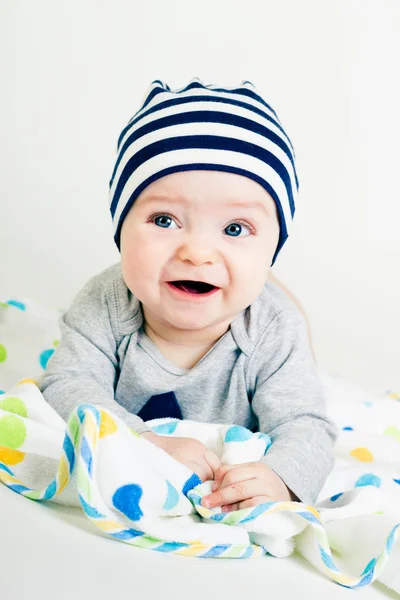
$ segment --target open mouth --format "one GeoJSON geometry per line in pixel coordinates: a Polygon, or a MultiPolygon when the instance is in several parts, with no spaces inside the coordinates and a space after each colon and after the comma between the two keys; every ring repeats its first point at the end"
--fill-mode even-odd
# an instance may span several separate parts
{"type": "Polygon", "coordinates": [[[219,289],[217,287],[207,283],[199,281],[180,280],[178,281],[173,281],[169,282],[169,285],[179,290],[190,294],[203,295],[208,294],[215,291],[219,289]]]}

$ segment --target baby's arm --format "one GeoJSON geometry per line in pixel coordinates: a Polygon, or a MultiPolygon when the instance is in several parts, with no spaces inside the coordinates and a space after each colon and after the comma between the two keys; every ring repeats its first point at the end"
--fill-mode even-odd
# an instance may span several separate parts
{"type": "Polygon", "coordinates": [[[315,360],[315,354],[312,341],[311,326],[305,309],[296,296],[271,272],[269,276],[269,281],[274,284],[282,290],[291,301],[295,304],[297,308],[303,316],[306,322],[309,342],[314,360],[315,360]]]}
{"type": "Polygon", "coordinates": [[[252,402],[252,409],[258,418],[260,431],[268,433],[272,440],[272,444],[263,460],[280,477],[295,496],[305,503],[314,503],[333,465],[332,447],[336,436],[336,428],[327,416],[323,391],[308,344],[306,324],[299,314],[291,310],[285,310],[277,316],[264,333],[256,351],[250,361],[249,368],[256,380],[256,387],[252,402]],[[266,362],[262,355],[267,356],[273,351],[272,358],[266,362]]]}
{"type": "Polygon", "coordinates": [[[222,465],[215,473],[214,492],[203,498],[202,505],[210,508],[220,506],[224,512],[252,507],[264,502],[298,500],[308,504],[314,504],[333,465],[332,447],[336,436],[336,429],[326,415],[323,393],[311,355],[307,339],[306,326],[301,315],[291,308],[278,313],[262,333],[249,360],[248,376],[249,386],[253,390],[252,407],[259,421],[260,430],[270,435],[272,444],[262,461],[237,465],[222,465]]]}
{"type": "Polygon", "coordinates": [[[151,430],[139,417],[129,412],[114,399],[114,390],[117,380],[118,366],[117,345],[110,318],[105,285],[98,276],[91,279],[76,297],[67,313],[60,319],[61,341],[49,362],[41,384],[42,392],[46,400],[66,421],[72,410],[82,403],[90,403],[110,410],[119,417],[130,427],[140,433],[151,430]]]}

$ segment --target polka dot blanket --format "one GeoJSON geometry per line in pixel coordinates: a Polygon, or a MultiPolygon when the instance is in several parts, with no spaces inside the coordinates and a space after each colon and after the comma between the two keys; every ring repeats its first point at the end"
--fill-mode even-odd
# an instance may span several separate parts
{"type": "MultiPolygon", "coordinates": [[[[0,306],[0,481],[18,494],[35,501],[60,503],[79,506],[91,523],[113,538],[141,548],[192,557],[248,558],[269,555],[284,557],[295,551],[303,556],[317,569],[338,584],[351,588],[363,587],[377,580],[400,593],[400,397],[393,392],[374,399],[360,388],[322,373],[321,378],[327,395],[329,412],[341,430],[335,449],[335,466],[315,506],[294,502],[273,502],[229,513],[203,508],[200,499],[210,491],[211,482],[202,483],[194,473],[129,428],[110,412],[96,407],[94,398],[77,407],[65,423],[44,400],[37,383],[59,339],[58,320],[60,313],[27,300],[6,300],[0,306]]],[[[214,425],[171,419],[150,421],[153,431],[165,435],[194,437],[207,445],[227,464],[260,460],[271,445],[268,437],[231,424],[214,425]]]]}

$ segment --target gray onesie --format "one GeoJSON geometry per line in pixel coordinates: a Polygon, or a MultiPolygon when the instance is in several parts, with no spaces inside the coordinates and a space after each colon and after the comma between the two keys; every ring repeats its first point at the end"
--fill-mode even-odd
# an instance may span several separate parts
{"type": "Polygon", "coordinates": [[[268,433],[273,443],[262,460],[274,470],[301,501],[311,504],[315,501],[333,465],[332,447],[337,431],[326,415],[323,393],[309,347],[305,322],[292,302],[273,284],[267,283],[259,297],[231,323],[230,328],[195,366],[189,370],[178,367],[166,358],[144,332],[141,305],[126,287],[119,263],[91,279],[77,296],[68,312],[61,319],[62,340],[49,362],[42,383],[42,390],[45,398],[65,420],[79,403],[91,403],[111,410],[128,425],[140,433],[149,429],[137,413],[145,415],[148,402],[159,411],[158,416],[163,416],[163,401],[173,396],[183,418],[204,422],[234,424],[268,433]]]}

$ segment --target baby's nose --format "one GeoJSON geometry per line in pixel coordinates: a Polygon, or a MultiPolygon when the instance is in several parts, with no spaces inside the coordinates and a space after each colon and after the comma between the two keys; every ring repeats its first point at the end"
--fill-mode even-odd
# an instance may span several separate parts
{"type": "Polygon", "coordinates": [[[188,261],[197,266],[204,264],[213,264],[219,260],[219,253],[215,246],[207,236],[199,234],[201,235],[191,236],[186,238],[178,250],[178,257],[183,261],[188,261]]]}

